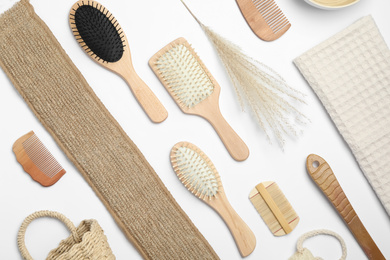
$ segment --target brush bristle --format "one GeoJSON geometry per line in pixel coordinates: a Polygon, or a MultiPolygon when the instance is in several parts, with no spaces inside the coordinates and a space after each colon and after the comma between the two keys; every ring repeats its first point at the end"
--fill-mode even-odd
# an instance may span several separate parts
{"type": "Polygon", "coordinates": [[[30,159],[41,172],[50,178],[54,177],[56,174],[63,170],[63,168],[52,155],[40,140],[34,133],[33,135],[22,143],[24,149],[26,153],[30,159]]]}
{"type": "Polygon", "coordinates": [[[289,22],[277,5],[274,1],[275,0],[252,0],[253,3],[264,19],[267,23],[270,28],[275,34],[281,30],[283,28],[289,25],[290,24],[289,22]]]}
{"type": "Polygon", "coordinates": [[[175,99],[180,105],[188,108],[192,108],[204,100],[212,94],[214,90],[214,85],[208,74],[200,62],[199,58],[189,45],[181,44],[173,44],[170,49],[161,55],[156,61],[156,66],[165,84],[175,99]]]}
{"type": "Polygon", "coordinates": [[[178,144],[172,149],[171,158],[172,165],[177,175],[181,181],[187,188],[189,190],[201,199],[211,198],[217,196],[220,185],[219,175],[209,158],[197,147],[191,144],[182,142],[178,144]]]}
{"type": "Polygon", "coordinates": [[[82,1],[76,9],[71,10],[70,19],[73,33],[76,38],[85,51],[97,60],[105,62],[117,62],[122,58],[124,51],[124,34],[119,24],[112,14],[103,6],[93,1],[82,1]]]}
{"type": "MultiPolygon", "coordinates": [[[[251,193],[250,199],[252,203],[263,219],[266,224],[269,228],[272,233],[276,236],[285,235],[286,233],[280,223],[259,191],[255,188],[251,193]]],[[[281,212],[283,216],[292,229],[295,227],[299,220],[298,216],[276,183],[272,182],[265,187],[267,191],[281,212]]]]}

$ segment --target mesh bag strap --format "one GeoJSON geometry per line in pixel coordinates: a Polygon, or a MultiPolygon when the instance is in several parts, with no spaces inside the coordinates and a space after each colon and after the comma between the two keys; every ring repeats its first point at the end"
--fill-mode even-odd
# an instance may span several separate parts
{"type": "MultiPolygon", "coordinates": [[[[345,260],[347,255],[347,252],[346,245],[342,237],[336,233],[332,231],[323,229],[319,229],[321,230],[316,230],[303,234],[299,239],[297,243],[297,251],[300,253],[302,253],[304,249],[303,247],[303,243],[306,239],[319,235],[329,235],[334,237],[339,240],[340,243],[342,248],[342,255],[340,259],[341,260],[345,260]]],[[[322,258],[315,258],[319,260],[322,258]]]]}
{"type": "Polygon", "coordinates": [[[23,258],[27,260],[33,260],[33,259],[29,253],[25,244],[25,235],[27,228],[32,221],[38,218],[46,217],[55,218],[59,220],[65,224],[70,231],[73,238],[76,243],[80,242],[82,240],[79,236],[76,231],[76,227],[74,225],[70,220],[60,213],[57,212],[44,210],[45,211],[38,211],[26,217],[21,226],[18,233],[18,238],[17,236],[19,250],[23,258]]]}

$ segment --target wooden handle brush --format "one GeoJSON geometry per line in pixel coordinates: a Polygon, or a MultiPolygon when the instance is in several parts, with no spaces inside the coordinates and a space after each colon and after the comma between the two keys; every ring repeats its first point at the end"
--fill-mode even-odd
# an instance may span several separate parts
{"type": "Polygon", "coordinates": [[[307,157],[306,167],[311,177],[318,186],[333,205],[343,219],[368,258],[374,260],[380,260],[385,259],[381,252],[365,228],[342,189],[337,179],[329,165],[324,159],[317,155],[312,154],[307,157]]]}
{"type": "Polygon", "coordinates": [[[252,253],[256,245],[256,239],[253,233],[231,206],[227,199],[218,173],[210,159],[196,146],[187,142],[180,142],[173,147],[171,151],[171,162],[174,170],[181,181],[189,191],[213,208],[223,219],[230,230],[234,238],[240,252],[243,257],[247,256],[252,253]]]}
{"type": "Polygon", "coordinates": [[[226,121],[221,114],[219,107],[219,102],[220,87],[188,42],[183,38],[179,38],[166,46],[152,57],[149,62],[152,69],[184,113],[198,115],[209,121],[216,131],[232,157],[238,161],[244,161],[249,155],[249,151],[246,145],[226,121]]]}
{"type": "Polygon", "coordinates": [[[90,1],[80,0],[73,5],[70,12],[69,19],[71,28],[76,39],[80,45],[96,62],[119,75],[127,82],[135,97],[146,113],[152,121],[158,123],[163,121],[167,118],[168,114],[166,110],[156,96],[137,74],[134,69],[131,59],[131,55],[127,38],[115,17],[103,6],[95,1],[90,1]]]}

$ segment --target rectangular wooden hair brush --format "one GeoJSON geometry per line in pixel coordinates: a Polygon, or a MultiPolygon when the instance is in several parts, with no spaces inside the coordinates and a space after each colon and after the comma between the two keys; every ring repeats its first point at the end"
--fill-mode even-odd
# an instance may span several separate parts
{"type": "Polygon", "coordinates": [[[32,131],[16,140],[13,146],[13,151],[15,154],[17,160],[22,166],[25,171],[37,182],[46,187],[52,185],[58,181],[66,172],[35,134],[33,131],[32,131]]]}
{"type": "Polygon", "coordinates": [[[230,154],[236,161],[244,161],[249,155],[249,151],[247,146],[227,122],[221,114],[219,106],[219,101],[220,87],[188,42],[183,38],[179,38],[167,45],[153,56],[149,61],[149,65],[167,90],[183,112],[189,114],[197,115],[202,117],[209,121],[216,131],[230,154]]]}
{"type": "Polygon", "coordinates": [[[291,232],[297,225],[299,221],[299,217],[294,210],[291,205],[286,198],[275,182],[270,181],[258,184],[250,193],[249,197],[252,203],[263,219],[266,224],[269,228],[272,233],[276,236],[282,236],[287,234],[291,232]]]}

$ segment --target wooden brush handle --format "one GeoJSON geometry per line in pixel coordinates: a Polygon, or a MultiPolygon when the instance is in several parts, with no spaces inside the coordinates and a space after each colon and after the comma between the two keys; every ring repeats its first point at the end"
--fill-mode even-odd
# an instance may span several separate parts
{"type": "Polygon", "coordinates": [[[124,71],[119,74],[125,79],[137,100],[151,120],[156,123],[160,123],[166,119],[168,115],[167,111],[160,101],[151,90],[137,74],[131,66],[124,71]]]}
{"type": "Polygon", "coordinates": [[[252,253],[256,246],[256,239],[253,233],[247,225],[236,212],[232,207],[228,201],[224,193],[220,193],[217,198],[207,203],[215,209],[223,219],[230,231],[242,256],[245,257],[252,253]]]}
{"type": "Polygon", "coordinates": [[[307,157],[307,169],[311,177],[317,185],[327,197],[339,213],[358,242],[368,258],[378,260],[385,259],[381,252],[367,231],[357,215],[342,189],[328,163],[318,155],[312,154],[307,157]]]}
{"type": "Polygon", "coordinates": [[[201,115],[206,118],[211,124],[214,128],[220,137],[226,148],[230,154],[235,160],[239,161],[243,161],[247,159],[249,155],[249,149],[243,141],[227,122],[222,115],[219,109],[214,109],[206,114],[201,115]]]}

